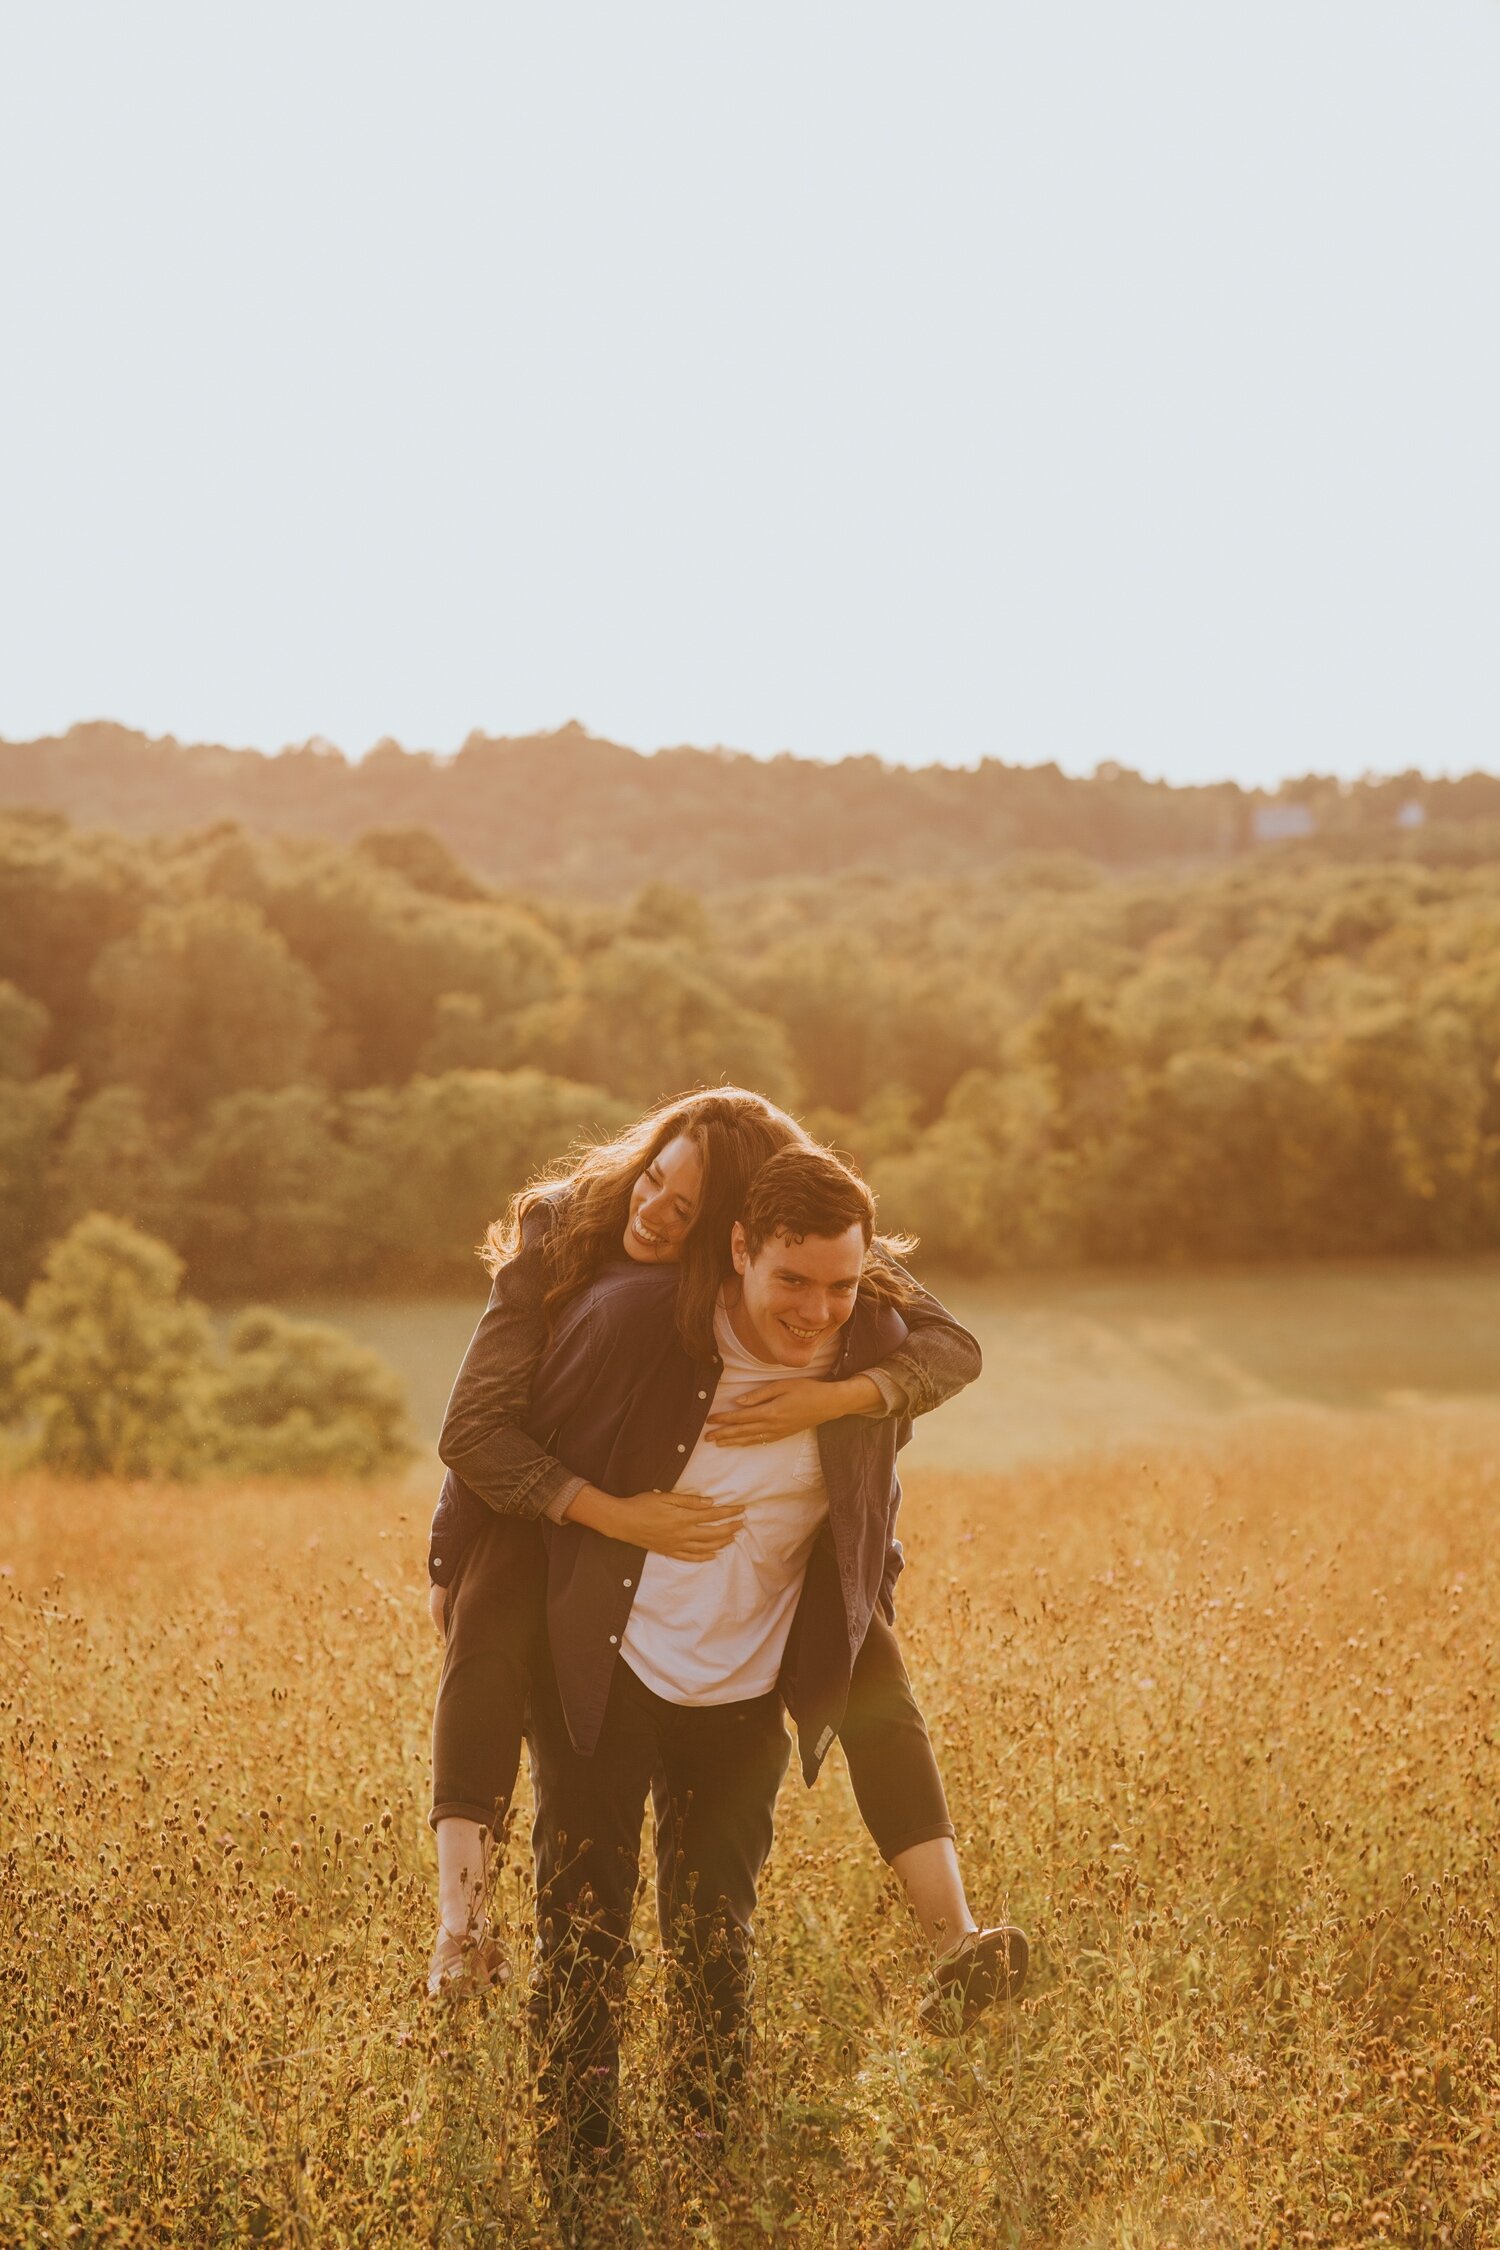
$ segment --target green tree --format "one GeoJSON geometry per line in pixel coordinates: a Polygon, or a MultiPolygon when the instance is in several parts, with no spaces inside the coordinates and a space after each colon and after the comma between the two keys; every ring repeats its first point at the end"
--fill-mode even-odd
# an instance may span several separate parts
{"type": "Polygon", "coordinates": [[[49,1030],[50,1016],[42,1003],[30,997],[8,980],[0,978],[0,1078],[30,1078],[35,1072],[49,1030]]]}
{"type": "Polygon", "coordinates": [[[885,1018],[880,953],[868,932],[840,929],[833,932],[800,932],[745,965],[740,981],[748,1002],[781,1026],[806,1095],[812,1103],[846,1113],[858,1113],[888,1077],[904,1078],[903,1061],[885,1018]]]}
{"type": "Polygon", "coordinates": [[[74,833],[60,817],[23,812],[0,817],[0,974],[48,1010],[54,1029],[53,1061],[75,1060],[94,1013],[88,977],[101,949],[134,928],[154,883],[146,847],[118,836],[74,833]]]}
{"type": "Polygon", "coordinates": [[[1364,1215],[1361,1246],[1382,1249],[1451,1251],[1475,1244],[1487,1197],[1488,1152],[1483,1129],[1489,1093],[1488,1076],[1468,1025],[1454,1009],[1414,1009],[1397,1004],[1376,1009],[1347,1027],[1337,1049],[1339,1077],[1359,1108],[1362,1124],[1359,1177],[1364,1215]]]}
{"type": "Polygon", "coordinates": [[[13,1294],[23,1288],[35,1269],[35,1261],[47,1236],[49,1219],[49,1181],[53,1149],[72,1096],[72,1073],[63,1072],[36,1079],[0,1079],[0,1288],[13,1294]]]}
{"type": "Polygon", "coordinates": [[[25,1323],[35,1342],[15,1385],[20,1416],[35,1424],[34,1457],[71,1476],[190,1476],[210,1465],[212,1452],[209,1382],[214,1357],[211,1326],[204,1309],[179,1295],[183,1263],[171,1250],[123,1221],[97,1213],[82,1220],[50,1250],[25,1303],[25,1323]]]}
{"type": "Polygon", "coordinates": [[[518,1055],[548,1072],[599,1086],[636,1104],[648,1104],[698,1084],[728,1082],[752,1086],[785,1105],[797,1100],[796,1074],[784,1031],[769,1016],[743,1006],[713,971],[679,942],[621,936],[582,959],[574,986],[563,999],[530,1010],[516,1022],[518,1055]]]}
{"type": "Polygon", "coordinates": [[[92,1210],[123,1218],[182,1249],[185,1218],[182,1175],[169,1130],[152,1116],[141,1088],[117,1083],[103,1088],[77,1105],[56,1153],[51,1180],[52,1216],[64,1228],[92,1210]]]}
{"type": "Polygon", "coordinates": [[[210,1105],[183,1154],[179,1214],[183,1245],[195,1280],[217,1296],[242,1301],[252,1293],[283,1294],[337,1280],[359,1262],[347,1235],[359,1197],[356,1182],[373,1193],[374,1184],[343,1142],[339,1104],[321,1088],[297,1084],[270,1091],[248,1091],[225,1096],[210,1105]]]}
{"type": "Polygon", "coordinates": [[[514,1013],[491,1013],[477,994],[468,991],[440,994],[434,1006],[431,1032],[417,1059],[417,1075],[439,1076],[453,1070],[489,1069],[503,1070],[514,1066],[522,1042],[514,1013]]]}
{"type": "Polygon", "coordinates": [[[316,981],[254,908],[234,901],[204,899],[150,909],[136,933],[105,948],[90,980],[103,1017],[98,1067],[104,1080],[138,1085],[157,1111],[194,1113],[219,1095],[252,1087],[277,1087],[312,1075],[315,1046],[323,1018],[316,981]]]}
{"type": "Polygon", "coordinates": [[[357,839],[354,850],[374,864],[395,874],[417,891],[468,903],[489,896],[442,840],[423,828],[369,830],[357,839]]]}
{"type": "Polygon", "coordinates": [[[700,896],[666,882],[654,882],[643,886],[633,901],[625,922],[627,934],[650,939],[680,940],[691,946],[706,949],[712,944],[712,931],[707,908],[700,896]]]}
{"type": "Polygon", "coordinates": [[[456,1071],[437,1078],[418,1078],[399,1089],[371,1089],[347,1097],[344,1110],[351,1155],[346,1240],[358,1274],[377,1284],[447,1281],[473,1272],[474,1251],[489,1223],[533,1173],[583,1134],[613,1130],[628,1119],[630,1107],[593,1088],[525,1069],[512,1072],[456,1071]]]}
{"type": "Polygon", "coordinates": [[[1055,1095],[1044,1073],[1023,1069],[1001,1073],[972,1071],[953,1089],[941,1117],[911,1146],[876,1159],[871,1172],[885,1224],[918,1234],[926,1260],[968,1271],[1064,1263],[1077,1256],[1079,1157],[1057,1141],[1055,1095]]]}
{"type": "Polygon", "coordinates": [[[564,948],[533,914],[512,901],[466,903],[421,894],[368,860],[324,856],[312,862],[291,861],[264,890],[264,912],[319,983],[334,1040],[328,1077],[342,1085],[399,1084],[412,1074],[433,1031],[438,1002],[447,993],[473,994],[487,1018],[509,1014],[548,999],[559,989],[567,967],[564,948]]]}
{"type": "Polygon", "coordinates": [[[26,1366],[35,1348],[34,1340],[21,1315],[8,1300],[0,1297],[0,1430],[19,1421],[22,1411],[22,1388],[26,1366]]]}

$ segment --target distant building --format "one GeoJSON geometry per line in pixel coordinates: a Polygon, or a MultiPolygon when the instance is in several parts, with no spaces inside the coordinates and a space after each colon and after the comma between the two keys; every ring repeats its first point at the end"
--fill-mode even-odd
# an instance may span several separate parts
{"type": "Polygon", "coordinates": [[[1316,832],[1317,822],[1311,808],[1303,803],[1277,801],[1255,807],[1252,816],[1252,833],[1256,843],[1268,843],[1309,836],[1316,832]]]}
{"type": "Polygon", "coordinates": [[[1402,804],[1395,815],[1395,824],[1398,828],[1409,830],[1420,828],[1425,824],[1427,817],[1427,810],[1424,803],[1416,799],[1409,799],[1402,804]]]}

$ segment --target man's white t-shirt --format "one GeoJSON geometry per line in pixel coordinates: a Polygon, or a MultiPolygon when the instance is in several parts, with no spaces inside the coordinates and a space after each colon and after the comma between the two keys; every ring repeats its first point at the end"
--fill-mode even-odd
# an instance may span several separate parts
{"type": "MultiPolygon", "coordinates": [[[[739,1501],[747,1510],[737,1536],[712,1558],[685,1562],[653,1553],[647,1554],[619,1652],[646,1686],[667,1701],[688,1706],[714,1705],[763,1695],[774,1689],[809,1558],[828,1509],[815,1431],[746,1447],[715,1445],[704,1430],[686,1464],[677,1488],[721,1503],[739,1501]]],[[[724,1412],[748,1392],[778,1380],[826,1373],[836,1359],[841,1335],[836,1331],[811,1364],[792,1369],[758,1359],[738,1340],[721,1299],[715,1315],[715,1336],[722,1369],[709,1413],[724,1412]]]]}

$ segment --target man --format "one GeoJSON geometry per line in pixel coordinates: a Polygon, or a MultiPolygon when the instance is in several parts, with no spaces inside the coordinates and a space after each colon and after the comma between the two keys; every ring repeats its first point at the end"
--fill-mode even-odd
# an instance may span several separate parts
{"type": "Polygon", "coordinates": [[[549,1654],[533,1683],[530,1736],[537,1797],[538,1970],[531,2013],[549,2116],[543,2151],[553,2172],[609,2158],[614,2146],[620,2005],[646,1797],[655,1799],[659,1908],[679,2020],[677,2092],[684,2108],[718,2130],[746,2061],[753,1910],[788,1750],[781,1707],[794,1716],[805,1777],[813,1780],[843,1718],[853,1660],[902,1563],[893,1532],[900,1495],[894,1460],[910,1424],[855,1416],[751,1449],[715,1446],[705,1426],[775,1369],[842,1379],[882,1359],[905,1333],[898,1308],[867,1261],[875,1206],[863,1182],[824,1150],[795,1147],[769,1159],[754,1179],[732,1246],[734,1273],[717,1312],[713,1363],[694,1365],[673,1330],[673,1275],[623,1269],[606,1274],[568,1309],[536,1378],[530,1427],[595,1488],[622,1495],[676,1486],[745,1508],[742,1532],[710,1559],[678,1564],[567,1521],[547,1526],[549,1654]]]}

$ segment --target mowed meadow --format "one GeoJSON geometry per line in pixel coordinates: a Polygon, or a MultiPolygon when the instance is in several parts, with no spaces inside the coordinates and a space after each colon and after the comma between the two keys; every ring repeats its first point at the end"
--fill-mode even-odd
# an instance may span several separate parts
{"type": "MultiPolygon", "coordinates": [[[[918,1466],[909,1481],[902,1631],[946,1770],[975,1906],[1028,1926],[1036,1971],[1023,2003],[954,2043],[923,2041],[913,2028],[919,1950],[835,1763],[815,1792],[788,1780],[760,1919],[759,2056],[746,2135],[719,2176],[684,2167],[657,2111],[658,1953],[644,1899],[627,2072],[634,2159],[621,2243],[1102,2246],[1485,2242],[1494,2238],[1500,2063],[1499,1565],[1500,1416],[1462,1406],[1341,1421],[1288,1412],[1177,1440],[981,1473],[918,1466]]],[[[13,1489],[0,1532],[0,1990],[0,2240],[8,2244],[543,2244],[556,2239],[534,2184],[522,2025],[530,1888],[519,1834],[496,1886],[516,1974],[488,2003],[432,2009],[420,1989],[431,1928],[426,1736],[438,1652],[422,1609],[422,1497],[401,1489],[73,1487],[38,1478],[13,1489]]]]}

